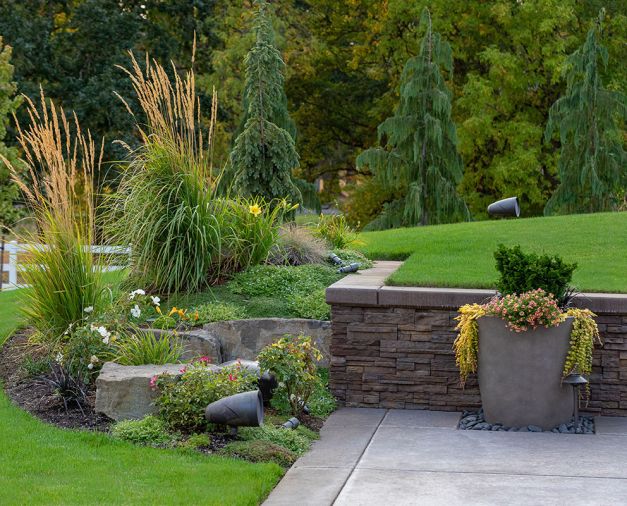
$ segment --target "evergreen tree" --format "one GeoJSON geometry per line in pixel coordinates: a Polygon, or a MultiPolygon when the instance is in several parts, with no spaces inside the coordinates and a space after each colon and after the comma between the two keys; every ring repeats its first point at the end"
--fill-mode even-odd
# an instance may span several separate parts
{"type": "Polygon", "coordinates": [[[0,234],[4,243],[4,236],[22,215],[22,210],[15,205],[19,197],[18,189],[11,179],[9,169],[3,159],[8,160],[15,168],[19,166],[17,149],[7,147],[3,142],[6,135],[9,119],[19,105],[20,99],[15,97],[16,85],[13,81],[13,67],[10,62],[11,54],[11,46],[4,46],[0,36],[0,234]]]}
{"type": "Polygon", "coordinates": [[[286,198],[294,203],[302,203],[301,194],[292,179],[292,171],[298,167],[299,159],[295,146],[295,128],[287,110],[287,101],[283,86],[284,82],[283,70],[284,64],[279,52],[274,46],[274,32],[268,12],[268,6],[266,0],[256,0],[258,8],[255,20],[256,42],[245,58],[246,76],[244,91],[244,126],[236,139],[231,154],[231,161],[235,187],[239,194],[250,196],[260,196],[268,200],[279,198],[286,198]]]}
{"type": "Polygon", "coordinates": [[[440,68],[452,73],[452,53],[449,44],[432,31],[430,12],[425,8],[420,21],[427,27],[418,55],[409,59],[406,63],[401,77],[400,92],[400,103],[394,115],[379,125],[378,130],[379,142],[386,147],[371,148],[359,155],[357,162],[358,168],[369,167],[382,184],[396,192],[398,198],[386,204],[383,211],[367,228],[371,229],[421,225],[451,222],[470,218],[467,207],[455,190],[463,175],[463,162],[457,150],[456,128],[451,116],[451,94],[444,81],[440,68]]]}
{"type": "Polygon", "coordinates": [[[627,189],[627,154],[623,148],[622,132],[617,122],[627,119],[627,97],[618,91],[607,90],[602,84],[599,61],[606,67],[608,63],[608,51],[601,43],[601,26],[604,14],[602,9],[595,25],[588,33],[585,43],[567,59],[565,73],[567,81],[566,94],[555,102],[549,112],[549,118],[545,132],[545,140],[549,141],[555,131],[559,132],[561,147],[558,168],[560,183],[545,207],[545,215],[604,211],[615,210],[622,199],[627,189]]]}

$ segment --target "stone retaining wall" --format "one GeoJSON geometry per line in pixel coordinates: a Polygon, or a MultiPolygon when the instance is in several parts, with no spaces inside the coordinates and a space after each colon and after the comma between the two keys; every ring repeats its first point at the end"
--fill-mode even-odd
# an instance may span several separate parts
{"type": "MultiPolygon", "coordinates": [[[[481,403],[476,377],[469,377],[465,388],[461,388],[452,345],[456,335],[454,318],[461,304],[485,301],[495,293],[489,290],[472,290],[394,287],[384,286],[384,279],[401,264],[397,262],[378,262],[375,268],[345,278],[327,289],[327,301],[332,307],[332,330],[330,379],[332,392],[347,406],[443,410],[456,411],[478,407],[481,403]]],[[[598,314],[597,320],[604,345],[595,349],[591,379],[591,400],[586,410],[606,415],[627,416],[627,295],[613,294],[582,294],[576,298],[575,305],[588,308],[598,314]]]]}

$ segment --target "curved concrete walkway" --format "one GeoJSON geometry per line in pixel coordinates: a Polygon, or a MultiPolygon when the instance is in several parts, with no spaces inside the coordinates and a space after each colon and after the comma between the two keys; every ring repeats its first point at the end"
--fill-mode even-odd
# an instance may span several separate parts
{"type": "Polygon", "coordinates": [[[596,419],[596,435],[577,435],[546,433],[456,431],[459,413],[423,411],[345,408],[336,412],[328,419],[311,451],[298,460],[268,498],[264,505],[372,505],[391,504],[395,506],[415,504],[426,505],[593,505],[627,504],[627,418],[600,417],[596,419]]]}

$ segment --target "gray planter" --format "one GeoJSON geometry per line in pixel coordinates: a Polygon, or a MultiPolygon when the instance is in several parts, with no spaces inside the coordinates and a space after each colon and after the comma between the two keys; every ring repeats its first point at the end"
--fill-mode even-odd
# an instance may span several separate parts
{"type": "Polygon", "coordinates": [[[498,423],[512,427],[535,425],[547,430],[569,420],[573,412],[573,394],[570,385],[561,384],[562,369],[569,347],[569,339],[572,326],[572,318],[553,328],[540,328],[519,333],[509,330],[505,321],[496,317],[483,317],[478,320],[479,331],[478,378],[485,419],[488,423],[498,423]]]}

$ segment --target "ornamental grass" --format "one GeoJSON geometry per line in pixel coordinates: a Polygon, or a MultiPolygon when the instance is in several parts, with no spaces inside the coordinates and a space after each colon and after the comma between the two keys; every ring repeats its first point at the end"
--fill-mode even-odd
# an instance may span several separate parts
{"type": "Polygon", "coordinates": [[[22,312],[45,338],[58,338],[71,325],[83,317],[85,308],[100,306],[103,294],[102,265],[95,258],[89,247],[93,243],[95,214],[93,184],[93,174],[100,167],[102,148],[97,148],[89,132],[83,132],[75,113],[69,120],[61,107],[56,107],[53,102],[47,103],[42,89],[39,107],[26,97],[27,109],[30,121],[29,126],[24,129],[18,124],[18,139],[27,168],[25,175],[5,160],[10,169],[12,177],[23,193],[35,223],[35,231],[23,234],[20,240],[26,245],[28,261],[23,264],[22,277],[31,289],[22,292],[22,312]]]}

